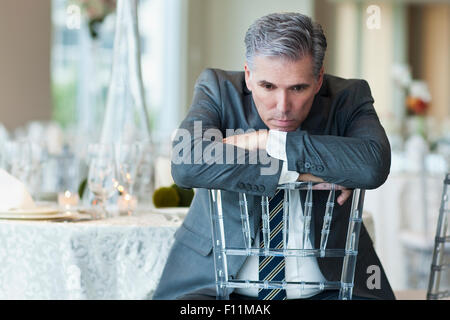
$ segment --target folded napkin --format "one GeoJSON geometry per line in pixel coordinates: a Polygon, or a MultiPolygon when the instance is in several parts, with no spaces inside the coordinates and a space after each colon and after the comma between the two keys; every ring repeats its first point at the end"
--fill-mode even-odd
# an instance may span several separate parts
{"type": "Polygon", "coordinates": [[[30,209],[37,208],[31,196],[26,187],[22,182],[2,169],[0,169],[0,211],[7,211],[13,209],[30,209]]]}

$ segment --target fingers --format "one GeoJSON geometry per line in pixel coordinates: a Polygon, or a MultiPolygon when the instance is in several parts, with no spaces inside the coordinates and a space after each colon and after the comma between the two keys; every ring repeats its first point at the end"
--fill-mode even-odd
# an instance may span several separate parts
{"type": "Polygon", "coordinates": [[[341,193],[337,199],[338,204],[342,206],[345,203],[352,193],[352,190],[346,189],[345,189],[341,191],[341,193]]]}
{"type": "MultiPolygon", "coordinates": [[[[351,195],[352,194],[352,190],[351,190],[339,185],[334,185],[335,190],[341,190],[341,192],[337,199],[338,204],[342,206],[348,199],[351,195]]],[[[332,184],[328,183],[320,183],[315,185],[314,185],[312,189],[317,190],[331,190],[332,184]]]]}

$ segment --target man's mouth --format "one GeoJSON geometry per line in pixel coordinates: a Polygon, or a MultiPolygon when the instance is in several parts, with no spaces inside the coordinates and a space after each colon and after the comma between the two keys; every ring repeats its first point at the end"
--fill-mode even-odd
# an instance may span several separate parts
{"type": "Polygon", "coordinates": [[[286,126],[291,126],[293,124],[294,120],[287,120],[277,119],[273,119],[272,121],[275,125],[283,127],[286,126]]]}

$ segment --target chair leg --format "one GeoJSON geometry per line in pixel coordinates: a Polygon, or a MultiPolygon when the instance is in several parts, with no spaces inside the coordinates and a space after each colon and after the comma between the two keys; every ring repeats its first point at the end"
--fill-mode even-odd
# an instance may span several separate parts
{"type": "Polygon", "coordinates": [[[447,174],[444,184],[442,197],[440,210],[437,225],[434,248],[427,293],[427,300],[434,300],[449,296],[449,291],[440,292],[441,271],[446,269],[449,265],[443,265],[446,248],[444,244],[450,242],[450,238],[447,234],[448,224],[448,213],[450,209],[448,204],[449,202],[448,186],[450,183],[450,174],[447,174]]]}

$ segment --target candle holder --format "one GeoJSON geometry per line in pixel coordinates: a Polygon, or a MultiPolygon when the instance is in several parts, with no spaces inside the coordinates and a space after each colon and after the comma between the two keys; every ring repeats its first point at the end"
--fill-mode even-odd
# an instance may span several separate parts
{"type": "Polygon", "coordinates": [[[125,215],[129,216],[133,215],[137,207],[137,197],[127,193],[123,193],[118,199],[117,204],[120,216],[121,215],[125,215]]]}
{"type": "Polygon", "coordinates": [[[66,210],[69,210],[78,205],[80,199],[78,193],[70,191],[71,190],[67,190],[58,194],[58,205],[62,207],[66,210]]]}

